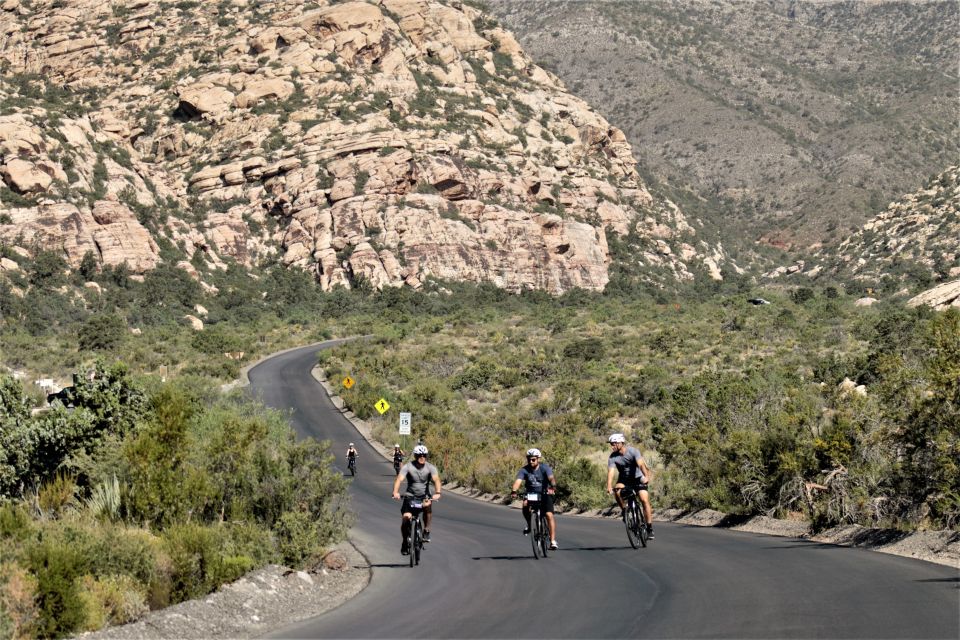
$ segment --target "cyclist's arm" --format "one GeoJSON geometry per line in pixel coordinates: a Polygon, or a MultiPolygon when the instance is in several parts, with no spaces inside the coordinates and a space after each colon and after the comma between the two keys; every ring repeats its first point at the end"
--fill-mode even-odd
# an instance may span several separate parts
{"type": "Polygon", "coordinates": [[[548,477],[548,492],[555,492],[557,485],[556,481],[555,476],[551,474],[548,477]]]}
{"type": "Polygon", "coordinates": [[[403,477],[399,472],[394,481],[392,495],[393,499],[400,499],[399,490],[400,485],[403,479],[403,477]]]}
{"type": "Polygon", "coordinates": [[[646,484],[649,484],[652,479],[652,473],[643,460],[641,459],[639,462],[639,467],[645,478],[646,484]]]}
{"type": "Polygon", "coordinates": [[[434,473],[436,474],[432,474],[435,488],[435,492],[433,496],[433,500],[440,499],[442,486],[441,480],[438,473],[434,473]]]}
{"type": "Polygon", "coordinates": [[[614,480],[617,474],[617,470],[616,466],[608,466],[607,483],[607,493],[612,493],[613,491],[614,480]]]}

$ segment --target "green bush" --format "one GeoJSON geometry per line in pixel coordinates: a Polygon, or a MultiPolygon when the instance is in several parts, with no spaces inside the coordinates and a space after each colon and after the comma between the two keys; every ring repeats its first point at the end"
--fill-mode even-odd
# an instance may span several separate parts
{"type": "Polygon", "coordinates": [[[586,509],[595,509],[604,507],[611,503],[611,498],[606,494],[605,487],[606,477],[605,470],[590,460],[581,457],[562,467],[562,473],[558,472],[557,480],[558,484],[558,497],[573,508],[586,509]]]}
{"type": "Polygon", "coordinates": [[[148,611],[143,586],[129,575],[114,575],[97,578],[87,574],[79,579],[79,592],[85,615],[77,630],[82,631],[95,631],[109,625],[123,624],[137,620],[148,611]]]}
{"type": "Polygon", "coordinates": [[[107,351],[115,349],[126,334],[127,327],[125,321],[118,316],[111,314],[101,314],[90,318],[80,328],[78,334],[78,347],[83,350],[96,350],[107,351]]]}
{"type": "Polygon", "coordinates": [[[37,623],[38,637],[58,637],[70,634],[79,628],[88,617],[78,578],[88,573],[88,560],[68,535],[67,539],[56,539],[43,538],[37,543],[31,546],[28,552],[28,567],[37,580],[37,600],[39,609],[37,623]]]}
{"type": "Polygon", "coordinates": [[[274,530],[277,536],[280,552],[285,564],[295,567],[302,567],[310,560],[315,560],[322,556],[325,549],[317,524],[308,512],[296,511],[288,511],[281,515],[274,526],[274,530]]]}
{"type": "Polygon", "coordinates": [[[171,602],[179,602],[204,596],[218,587],[225,578],[231,580],[243,574],[236,574],[237,567],[234,563],[226,562],[221,549],[226,546],[227,536],[223,528],[216,525],[208,526],[192,523],[172,525],[163,532],[164,548],[171,561],[171,602]]]}

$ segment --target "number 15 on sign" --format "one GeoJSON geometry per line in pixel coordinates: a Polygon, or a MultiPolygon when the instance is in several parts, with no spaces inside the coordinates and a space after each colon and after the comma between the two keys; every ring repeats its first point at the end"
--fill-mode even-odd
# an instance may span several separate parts
{"type": "Polygon", "coordinates": [[[411,435],[411,413],[405,412],[401,412],[399,420],[399,435],[411,435]]]}

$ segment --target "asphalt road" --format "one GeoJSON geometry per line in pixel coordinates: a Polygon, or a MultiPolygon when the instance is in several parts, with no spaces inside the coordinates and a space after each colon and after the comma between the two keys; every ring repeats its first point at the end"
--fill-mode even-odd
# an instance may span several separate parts
{"type": "Polygon", "coordinates": [[[558,516],[559,550],[546,559],[534,560],[519,511],[445,493],[434,509],[433,542],[426,546],[420,567],[410,568],[406,557],[400,555],[400,505],[390,498],[393,465],[377,454],[332,406],[324,391],[309,374],[320,346],[283,353],[258,365],[250,371],[251,389],[269,406],[292,409],[291,421],[300,436],[330,440],[339,457],[352,440],[359,446],[358,472],[350,490],[358,519],[351,536],[374,567],[371,583],[359,596],[327,614],[277,631],[270,637],[297,638],[960,638],[960,572],[955,568],[884,554],[793,539],[658,522],[656,539],[645,549],[631,549],[620,521],[558,516]]]}

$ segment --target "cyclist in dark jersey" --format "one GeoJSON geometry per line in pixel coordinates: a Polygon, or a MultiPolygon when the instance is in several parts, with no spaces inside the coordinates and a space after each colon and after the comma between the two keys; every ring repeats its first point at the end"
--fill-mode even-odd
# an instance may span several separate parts
{"type": "Polygon", "coordinates": [[[410,506],[411,500],[416,499],[422,500],[424,521],[423,542],[430,542],[430,529],[432,518],[432,501],[440,499],[442,483],[437,468],[427,461],[428,451],[427,447],[423,445],[416,445],[412,451],[413,461],[404,464],[394,481],[392,497],[397,500],[401,500],[399,490],[402,480],[407,479],[407,488],[402,500],[401,510],[403,517],[401,530],[402,538],[401,554],[405,555],[409,553],[407,542],[413,517],[413,510],[410,506]],[[427,491],[432,481],[435,490],[432,496],[427,491]]]}
{"type": "MultiPolygon", "coordinates": [[[[527,464],[519,470],[512,487],[511,496],[516,499],[518,489],[524,483],[526,493],[536,493],[541,495],[542,508],[545,512],[550,532],[550,548],[556,550],[558,546],[556,538],[556,524],[554,514],[553,497],[555,493],[556,483],[553,471],[547,464],[540,461],[541,453],[538,448],[531,448],[526,452],[527,464]]],[[[531,511],[526,500],[524,500],[522,509],[526,524],[524,535],[529,534],[531,521],[531,511]]]]}
{"type": "Polygon", "coordinates": [[[607,493],[615,495],[618,504],[624,511],[625,505],[619,491],[628,486],[636,490],[643,506],[647,524],[649,539],[654,539],[652,521],[652,509],[649,498],[648,485],[652,475],[638,449],[626,446],[625,437],[621,432],[610,435],[608,441],[612,448],[608,461],[607,493]]]}
{"type": "Polygon", "coordinates": [[[399,473],[399,469],[406,454],[401,448],[399,444],[395,444],[393,454],[393,461],[396,472],[399,473]]]}

